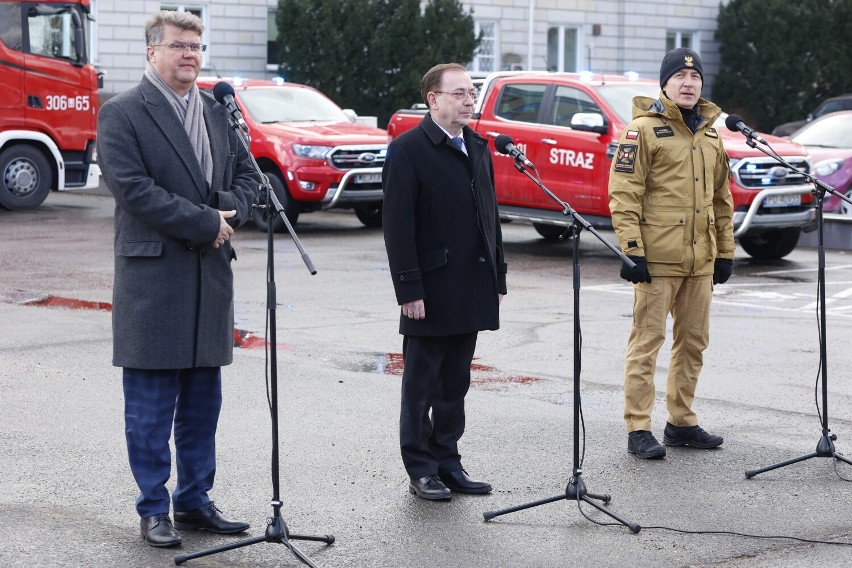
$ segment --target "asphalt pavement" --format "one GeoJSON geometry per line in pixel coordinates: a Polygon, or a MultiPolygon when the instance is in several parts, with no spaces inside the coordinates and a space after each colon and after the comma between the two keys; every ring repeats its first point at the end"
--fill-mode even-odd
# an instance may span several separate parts
{"type": "MultiPolygon", "coordinates": [[[[671,449],[663,461],[642,461],[628,454],[621,412],[623,354],[630,326],[631,295],[607,249],[588,234],[581,235],[582,430],[579,434],[582,477],[589,492],[612,496],[605,508],[642,527],[636,535],[587,504],[563,499],[484,521],[482,514],[564,494],[573,469],[573,298],[570,244],[543,242],[528,224],[503,224],[510,272],[500,331],[480,334],[461,450],[467,470],[496,487],[490,496],[457,495],[449,502],[426,502],[409,495],[397,445],[401,337],[380,230],[363,228],[350,212],[303,214],[297,230],[319,273],[311,277],[287,235],[275,236],[275,261],[279,413],[281,513],[292,535],[335,535],[335,544],[290,541],[319,567],[646,567],[757,568],[846,567],[852,559],[852,466],[821,456],[746,479],[743,472],[813,452],[822,433],[815,400],[821,400],[815,249],[804,246],[782,261],[758,263],[738,250],[733,279],[715,291],[711,337],[696,403],[702,426],[726,438],[720,450],[671,449]],[[834,544],[757,537],[785,536],[834,544]]],[[[52,194],[39,210],[0,213],[0,481],[0,566],[172,566],[174,556],[262,535],[272,510],[271,430],[264,342],[267,245],[265,235],[247,226],[234,236],[237,343],[233,365],[224,369],[224,403],[217,440],[219,469],[212,497],[227,515],[253,524],[245,535],[225,536],[189,532],[179,549],[155,549],[142,542],[133,503],[137,492],[125,458],[120,370],[111,366],[110,311],[112,275],[112,199],[102,192],[52,194]]],[[[843,250],[830,250],[826,258],[828,415],[837,451],[852,456],[852,352],[845,343],[852,334],[852,258],[843,250]]],[[[283,544],[264,542],[186,562],[186,566],[304,566],[283,544]]],[[[660,438],[665,420],[664,387],[669,343],[659,356],[654,431],[660,438]]]]}

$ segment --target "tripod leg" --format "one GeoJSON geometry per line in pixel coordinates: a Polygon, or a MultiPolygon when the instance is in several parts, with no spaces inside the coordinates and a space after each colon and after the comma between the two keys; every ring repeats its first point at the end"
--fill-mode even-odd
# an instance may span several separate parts
{"type": "Polygon", "coordinates": [[[565,498],[564,494],[561,494],[554,497],[547,498],[513,507],[496,511],[490,511],[483,513],[484,520],[488,521],[497,516],[506,514],[549,503],[560,500],[565,498]]]}
{"type": "Polygon", "coordinates": [[[606,494],[602,495],[595,494],[586,492],[587,497],[601,501],[604,503],[609,503],[611,500],[611,496],[606,494]]]}
{"type": "Polygon", "coordinates": [[[302,535],[290,534],[288,539],[295,540],[301,540],[310,541],[323,542],[327,544],[333,544],[336,540],[333,535],[316,536],[302,535]]]}
{"type": "Polygon", "coordinates": [[[587,503],[631,530],[631,532],[636,533],[640,532],[641,528],[639,524],[629,522],[613,512],[603,507],[589,499],[589,495],[587,494],[580,497],[583,501],[587,503]]]}
{"type": "Polygon", "coordinates": [[[265,536],[262,536],[224,545],[210,549],[198,552],[186,554],[181,554],[174,556],[174,561],[177,566],[189,560],[238,548],[263,542],[267,540],[265,536]]]}
{"type": "Polygon", "coordinates": [[[833,456],[835,459],[851,465],[852,465],[852,461],[849,459],[835,452],[833,456]]]}
{"type": "Polygon", "coordinates": [[[802,456],[759,469],[746,471],[745,474],[746,478],[750,478],[758,474],[775,469],[810,459],[818,456],[818,452],[816,452],[802,456]]]}
{"type": "Polygon", "coordinates": [[[311,560],[298,549],[287,540],[284,540],[282,543],[286,545],[294,555],[306,565],[312,568],[318,568],[311,560]]]}

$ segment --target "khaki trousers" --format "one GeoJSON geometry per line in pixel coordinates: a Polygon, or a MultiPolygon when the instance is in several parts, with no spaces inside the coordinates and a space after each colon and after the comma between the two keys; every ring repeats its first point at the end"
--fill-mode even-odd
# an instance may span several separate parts
{"type": "Polygon", "coordinates": [[[703,364],[703,353],[709,342],[709,317],[712,294],[712,275],[700,276],[674,277],[654,276],[652,282],[634,285],[633,327],[628,342],[625,366],[625,399],[624,416],[628,432],[639,430],[651,431],[651,413],[655,398],[654,378],[658,353],[666,338],[666,323],[669,312],[673,318],[673,340],[666,392],[668,422],[675,426],[692,426],[698,424],[698,418],[692,408],[698,377],[703,364]]]}

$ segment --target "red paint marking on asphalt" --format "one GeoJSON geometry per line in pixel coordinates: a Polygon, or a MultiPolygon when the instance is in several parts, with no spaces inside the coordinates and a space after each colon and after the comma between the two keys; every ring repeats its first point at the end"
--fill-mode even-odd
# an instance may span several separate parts
{"type": "MultiPolygon", "coordinates": [[[[493,367],[476,363],[471,364],[471,385],[475,387],[487,388],[496,388],[502,385],[513,384],[528,384],[538,382],[542,380],[541,378],[526,376],[506,375],[502,373],[497,369],[493,367]]],[[[404,365],[403,358],[401,353],[387,353],[385,357],[384,365],[380,369],[384,374],[401,376],[403,371],[404,365]]]]}
{"type": "Polygon", "coordinates": [[[2,296],[2,300],[7,303],[13,303],[26,306],[47,307],[54,307],[72,309],[78,309],[104,311],[108,312],[112,310],[112,305],[108,302],[88,301],[79,299],[60,297],[49,295],[25,298],[13,296],[2,296]]]}
{"type": "MultiPolygon", "coordinates": [[[[250,331],[234,328],[234,347],[245,349],[265,349],[269,344],[264,337],[259,336],[250,331]]],[[[289,348],[286,344],[277,343],[279,348],[289,348]]]]}

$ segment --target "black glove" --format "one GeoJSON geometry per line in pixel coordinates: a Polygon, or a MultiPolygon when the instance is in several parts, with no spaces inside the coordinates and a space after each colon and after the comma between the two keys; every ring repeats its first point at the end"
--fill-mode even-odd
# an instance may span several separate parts
{"type": "Polygon", "coordinates": [[[714,264],[713,284],[723,284],[729,279],[732,274],[733,268],[733,261],[730,259],[716,258],[714,264]]]}
{"type": "Polygon", "coordinates": [[[646,258],[642,256],[634,256],[628,255],[628,258],[636,264],[635,268],[631,268],[626,264],[623,263],[620,272],[620,277],[625,280],[635,284],[642,282],[650,283],[652,280],[651,276],[648,270],[646,258]]]}

